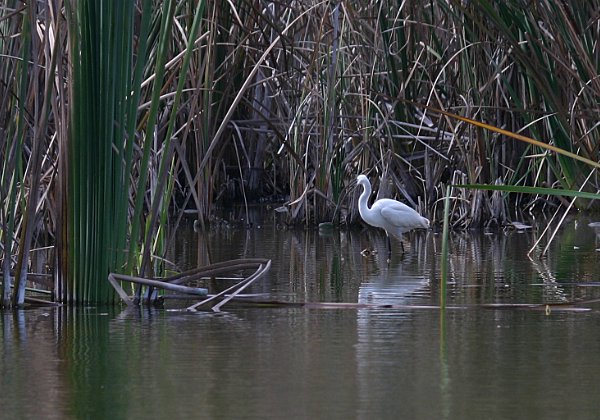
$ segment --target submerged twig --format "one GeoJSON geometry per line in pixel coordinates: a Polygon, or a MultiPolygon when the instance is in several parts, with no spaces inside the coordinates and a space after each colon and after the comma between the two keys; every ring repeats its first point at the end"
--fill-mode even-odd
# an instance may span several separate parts
{"type": "Polygon", "coordinates": [[[212,307],[212,310],[216,312],[220,311],[220,307],[238,295],[243,290],[270,269],[271,261],[267,260],[265,264],[260,264],[256,272],[243,281],[219,293],[193,305],[186,309],[190,311],[195,311],[197,308],[223,296],[227,297],[216,305],[212,307]],[[226,295],[230,291],[235,290],[231,295],[226,295]]]}
{"type": "Polygon", "coordinates": [[[271,265],[271,259],[250,258],[226,261],[191,270],[161,279],[152,279],[113,273],[109,273],[108,280],[124,302],[130,306],[138,304],[139,300],[128,295],[119,283],[124,281],[136,284],[140,287],[154,288],[186,294],[190,296],[208,296],[208,289],[196,287],[184,286],[183,283],[188,283],[215,276],[236,271],[255,270],[248,278],[241,278],[240,282],[217,294],[209,297],[187,308],[189,311],[217,300],[221,301],[212,307],[213,311],[218,312],[223,305],[228,302],[269,270],[271,265]]]}

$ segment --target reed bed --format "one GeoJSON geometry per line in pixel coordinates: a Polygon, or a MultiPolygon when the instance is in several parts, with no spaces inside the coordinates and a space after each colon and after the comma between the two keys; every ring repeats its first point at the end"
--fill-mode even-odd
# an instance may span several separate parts
{"type": "Polygon", "coordinates": [[[564,209],[571,203],[561,195],[581,192],[573,206],[578,209],[597,208],[599,139],[600,59],[600,17],[596,2],[509,1],[503,2],[443,0],[422,1],[336,1],[272,2],[256,1],[140,0],[132,2],[99,2],[87,0],[53,0],[39,3],[9,0],[0,7],[0,232],[2,248],[2,306],[22,305],[33,253],[41,246],[50,246],[49,270],[55,300],[63,302],[114,302],[115,296],[105,279],[109,272],[146,276],[159,274],[172,229],[168,222],[192,210],[202,227],[209,223],[217,205],[230,201],[277,200],[289,224],[355,223],[358,217],[352,183],[358,173],[367,173],[380,195],[396,196],[435,221],[441,221],[441,201],[450,185],[452,228],[505,223],[525,212],[564,209]],[[517,135],[538,140],[538,144],[525,141],[517,135]]]}

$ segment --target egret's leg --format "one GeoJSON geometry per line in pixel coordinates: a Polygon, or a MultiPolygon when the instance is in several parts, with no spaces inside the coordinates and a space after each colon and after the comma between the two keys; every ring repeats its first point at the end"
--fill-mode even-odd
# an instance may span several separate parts
{"type": "Polygon", "coordinates": [[[389,236],[389,235],[386,234],[388,249],[388,260],[391,260],[391,240],[389,236]]]}
{"type": "Polygon", "coordinates": [[[405,251],[404,248],[403,242],[404,241],[400,240],[402,252],[403,255],[405,251]]]}

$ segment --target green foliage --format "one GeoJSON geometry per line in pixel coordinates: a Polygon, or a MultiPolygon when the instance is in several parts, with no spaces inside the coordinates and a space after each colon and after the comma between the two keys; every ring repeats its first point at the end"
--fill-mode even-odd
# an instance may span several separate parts
{"type": "Polygon", "coordinates": [[[137,96],[128,94],[132,90],[134,6],[131,2],[100,2],[83,0],[76,3],[66,2],[73,71],[71,91],[72,104],[71,113],[71,128],[69,142],[69,226],[68,275],[71,283],[69,301],[107,303],[114,299],[111,288],[105,280],[107,275],[123,258],[122,253],[127,231],[123,229],[128,209],[118,203],[128,189],[129,177],[125,170],[130,167],[124,159],[131,137],[127,137],[126,130],[136,119],[136,109],[131,102],[137,96]]]}

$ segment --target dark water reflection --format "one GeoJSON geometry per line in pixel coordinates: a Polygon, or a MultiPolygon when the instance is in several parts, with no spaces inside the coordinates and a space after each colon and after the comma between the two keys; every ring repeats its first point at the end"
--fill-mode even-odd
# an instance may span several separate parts
{"type": "Polygon", "coordinates": [[[0,418],[384,418],[597,418],[600,407],[596,380],[600,377],[600,305],[591,301],[577,306],[588,310],[581,313],[554,306],[548,314],[544,310],[483,308],[475,305],[494,303],[563,303],[598,298],[600,248],[595,231],[582,221],[568,223],[552,245],[547,258],[527,258],[526,253],[540,233],[455,234],[451,242],[449,305],[467,309],[424,308],[438,304],[440,236],[431,232],[411,235],[404,258],[395,255],[389,265],[385,262],[385,239],[372,231],[331,232],[281,230],[268,221],[248,230],[223,227],[204,233],[182,231],[173,247],[173,260],[183,269],[226,259],[257,256],[273,258],[271,273],[251,290],[279,300],[294,302],[355,302],[391,305],[395,308],[311,309],[300,307],[226,307],[224,313],[189,313],[173,309],[43,309],[1,314],[2,359],[0,363],[0,418]],[[375,248],[381,252],[364,258],[361,250],[375,248]]]}

